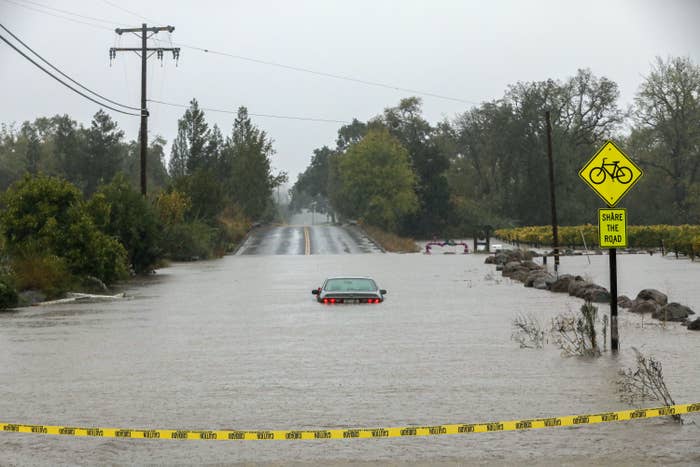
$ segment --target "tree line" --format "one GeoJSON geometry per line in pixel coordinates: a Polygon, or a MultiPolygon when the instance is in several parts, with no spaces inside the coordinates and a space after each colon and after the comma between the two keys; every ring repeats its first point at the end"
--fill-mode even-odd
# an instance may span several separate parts
{"type": "Polygon", "coordinates": [[[209,127],[197,102],[194,98],[178,123],[178,129],[167,170],[164,152],[166,141],[158,135],[151,140],[147,154],[148,197],[143,197],[138,190],[140,179],[140,157],[138,143],[125,140],[123,132],[107,113],[98,110],[87,128],[65,115],[37,119],[19,126],[3,124],[0,128],[0,254],[0,297],[4,290],[40,289],[49,296],[57,296],[69,288],[96,281],[110,283],[136,273],[149,272],[165,259],[186,260],[219,256],[232,249],[243,237],[253,222],[272,219],[278,214],[272,197],[274,188],[286,181],[286,173],[274,173],[271,165],[274,152],[271,138],[252,122],[245,107],[239,109],[229,135],[225,137],[217,126],[209,127]]]}
{"type": "Polygon", "coordinates": [[[356,219],[406,235],[424,237],[435,235],[472,235],[491,228],[549,224],[550,215],[545,112],[551,112],[556,196],[559,221],[563,226],[594,222],[600,200],[578,177],[578,171],[607,139],[613,139],[646,173],[624,201],[634,224],[700,224],[700,67],[688,58],[674,57],[665,60],[657,58],[637,91],[633,105],[622,109],[618,84],[583,68],[567,79],[516,83],[508,87],[503,96],[431,126],[422,115],[420,98],[410,97],[365,123],[357,120],[340,128],[335,146],[316,149],[306,170],[300,174],[292,189],[292,208],[297,210],[312,205],[347,219],[356,219]]]}

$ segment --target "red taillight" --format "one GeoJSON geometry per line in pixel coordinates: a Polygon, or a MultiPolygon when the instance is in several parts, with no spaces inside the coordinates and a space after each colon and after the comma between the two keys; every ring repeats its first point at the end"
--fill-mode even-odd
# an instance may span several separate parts
{"type": "Polygon", "coordinates": [[[335,298],[331,298],[330,301],[330,303],[334,304],[336,301],[336,299],[335,298]]]}
{"type": "Polygon", "coordinates": [[[323,301],[324,304],[327,304],[328,303],[328,299],[326,298],[324,298],[323,301]]]}

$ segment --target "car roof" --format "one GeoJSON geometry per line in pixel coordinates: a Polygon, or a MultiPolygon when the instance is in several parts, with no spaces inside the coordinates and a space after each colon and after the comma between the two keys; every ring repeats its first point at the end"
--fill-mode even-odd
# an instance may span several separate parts
{"type": "Polygon", "coordinates": [[[366,276],[331,276],[333,277],[329,277],[325,280],[338,279],[367,279],[374,280],[370,277],[366,276]]]}

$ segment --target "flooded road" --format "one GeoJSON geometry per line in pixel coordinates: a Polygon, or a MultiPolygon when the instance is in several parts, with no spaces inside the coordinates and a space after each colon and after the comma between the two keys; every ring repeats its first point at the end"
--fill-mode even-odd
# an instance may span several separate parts
{"type": "MultiPolygon", "coordinates": [[[[125,290],[132,299],[107,303],[34,307],[0,314],[0,419],[5,422],[59,425],[205,429],[309,429],[470,423],[629,409],[617,399],[615,380],[619,368],[633,365],[632,345],[662,361],[668,386],[677,403],[700,402],[700,334],[672,323],[665,327],[620,310],[620,355],[594,359],[563,358],[552,344],[540,350],[522,350],[510,339],[512,319],[519,313],[533,314],[545,322],[560,312],[579,309],[580,299],[527,288],[503,278],[480,255],[364,254],[242,254],[206,262],[176,264],[125,290]],[[310,291],[329,275],[372,275],[389,293],[384,304],[323,306],[313,301],[310,291]]],[[[227,442],[101,439],[0,433],[0,464],[188,464],[265,462],[282,465],[297,462],[339,466],[354,462],[408,464],[498,464],[535,463],[553,465],[700,463],[698,424],[676,425],[663,419],[516,432],[413,438],[252,442],[227,442]]],[[[634,296],[641,288],[654,287],[700,312],[700,263],[641,255],[619,256],[620,292],[634,296]]],[[[562,272],[575,272],[607,285],[607,256],[562,258],[562,272]]],[[[700,423],[698,415],[687,418],[700,423]]]]}

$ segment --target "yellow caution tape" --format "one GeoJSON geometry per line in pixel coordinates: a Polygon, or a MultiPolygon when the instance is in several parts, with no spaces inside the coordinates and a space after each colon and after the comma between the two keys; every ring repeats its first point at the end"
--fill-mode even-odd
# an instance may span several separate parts
{"type": "Polygon", "coordinates": [[[62,426],[34,425],[25,425],[0,422],[3,432],[14,432],[69,436],[147,439],[206,440],[300,440],[321,439],[382,438],[444,435],[521,430],[591,424],[678,415],[700,411],[700,403],[694,403],[652,408],[559,417],[516,420],[474,424],[453,424],[429,426],[416,426],[385,428],[366,428],[319,430],[262,430],[250,431],[228,430],[186,430],[166,429],[94,428],[62,426]]]}

